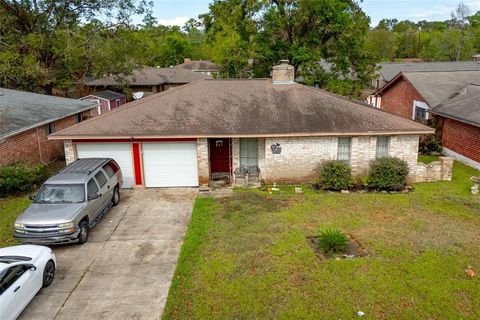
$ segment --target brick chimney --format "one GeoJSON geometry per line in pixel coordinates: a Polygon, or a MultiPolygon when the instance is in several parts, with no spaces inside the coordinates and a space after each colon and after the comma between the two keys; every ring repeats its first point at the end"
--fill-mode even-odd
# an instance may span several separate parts
{"type": "Polygon", "coordinates": [[[184,58],[184,64],[190,63],[191,61],[191,59],[189,58],[184,58]]]}
{"type": "Polygon", "coordinates": [[[272,78],[273,85],[274,84],[290,84],[294,83],[295,77],[295,73],[294,66],[288,64],[289,60],[280,60],[280,64],[273,67],[272,78]]]}

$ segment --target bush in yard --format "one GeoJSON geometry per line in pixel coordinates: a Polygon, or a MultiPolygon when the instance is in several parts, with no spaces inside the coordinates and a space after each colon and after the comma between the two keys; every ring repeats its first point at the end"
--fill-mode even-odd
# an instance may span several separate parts
{"type": "Polygon", "coordinates": [[[407,162],[399,158],[387,157],[383,157],[373,160],[371,163],[368,178],[368,187],[375,190],[398,191],[404,189],[406,184],[406,180],[409,170],[407,162]]]}
{"type": "Polygon", "coordinates": [[[352,176],[351,172],[351,168],[349,164],[343,161],[331,160],[332,161],[327,161],[322,164],[319,169],[319,181],[321,185],[324,190],[334,190],[338,191],[351,189],[355,185],[355,180],[352,176]]]}
{"type": "Polygon", "coordinates": [[[348,245],[348,239],[346,235],[337,229],[327,229],[324,231],[320,232],[319,241],[318,245],[321,250],[326,253],[337,253],[344,252],[348,245]]]}
{"type": "Polygon", "coordinates": [[[439,153],[442,151],[441,142],[440,138],[436,135],[426,135],[428,136],[423,136],[420,138],[419,147],[420,153],[425,155],[429,155],[437,153],[439,153]]]}
{"type": "Polygon", "coordinates": [[[29,165],[25,163],[16,163],[11,165],[0,167],[0,196],[4,196],[31,191],[36,187],[42,183],[45,177],[45,167],[41,165],[29,165]]]}

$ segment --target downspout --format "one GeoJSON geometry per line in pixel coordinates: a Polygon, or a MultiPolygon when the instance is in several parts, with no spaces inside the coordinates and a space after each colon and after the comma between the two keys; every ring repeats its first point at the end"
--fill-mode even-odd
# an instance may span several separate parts
{"type": "Polygon", "coordinates": [[[39,139],[38,126],[36,129],[37,140],[39,155],[40,162],[46,166],[49,165],[43,161],[42,156],[41,147],[39,139]]]}

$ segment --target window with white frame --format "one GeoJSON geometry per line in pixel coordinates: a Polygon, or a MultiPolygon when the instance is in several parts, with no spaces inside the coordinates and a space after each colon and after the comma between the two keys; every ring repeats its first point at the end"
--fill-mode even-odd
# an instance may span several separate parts
{"type": "Polygon", "coordinates": [[[243,167],[247,168],[253,166],[258,166],[258,139],[254,138],[243,138],[241,139],[240,140],[240,166],[243,167]]]}
{"type": "Polygon", "coordinates": [[[412,120],[418,121],[423,123],[424,122],[429,119],[428,118],[428,110],[429,108],[427,104],[423,102],[415,100],[413,104],[413,109],[412,120]]]}
{"type": "Polygon", "coordinates": [[[338,140],[337,156],[337,160],[343,161],[350,162],[351,156],[351,137],[339,137],[338,140]]]}
{"type": "Polygon", "coordinates": [[[390,136],[379,136],[377,137],[376,148],[376,156],[377,158],[390,156],[389,155],[390,136]]]}

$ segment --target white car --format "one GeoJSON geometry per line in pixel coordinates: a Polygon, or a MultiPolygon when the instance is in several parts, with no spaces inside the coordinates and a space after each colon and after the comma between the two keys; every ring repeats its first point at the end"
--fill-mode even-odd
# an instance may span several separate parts
{"type": "Polygon", "coordinates": [[[4,248],[0,248],[0,319],[5,320],[16,319],[36,294],[42,287],[48,287],[53,281],[55,275],[56,261],[55,255],[50,248],[44,246],[30,245],[20,245],[4,248]]]}

